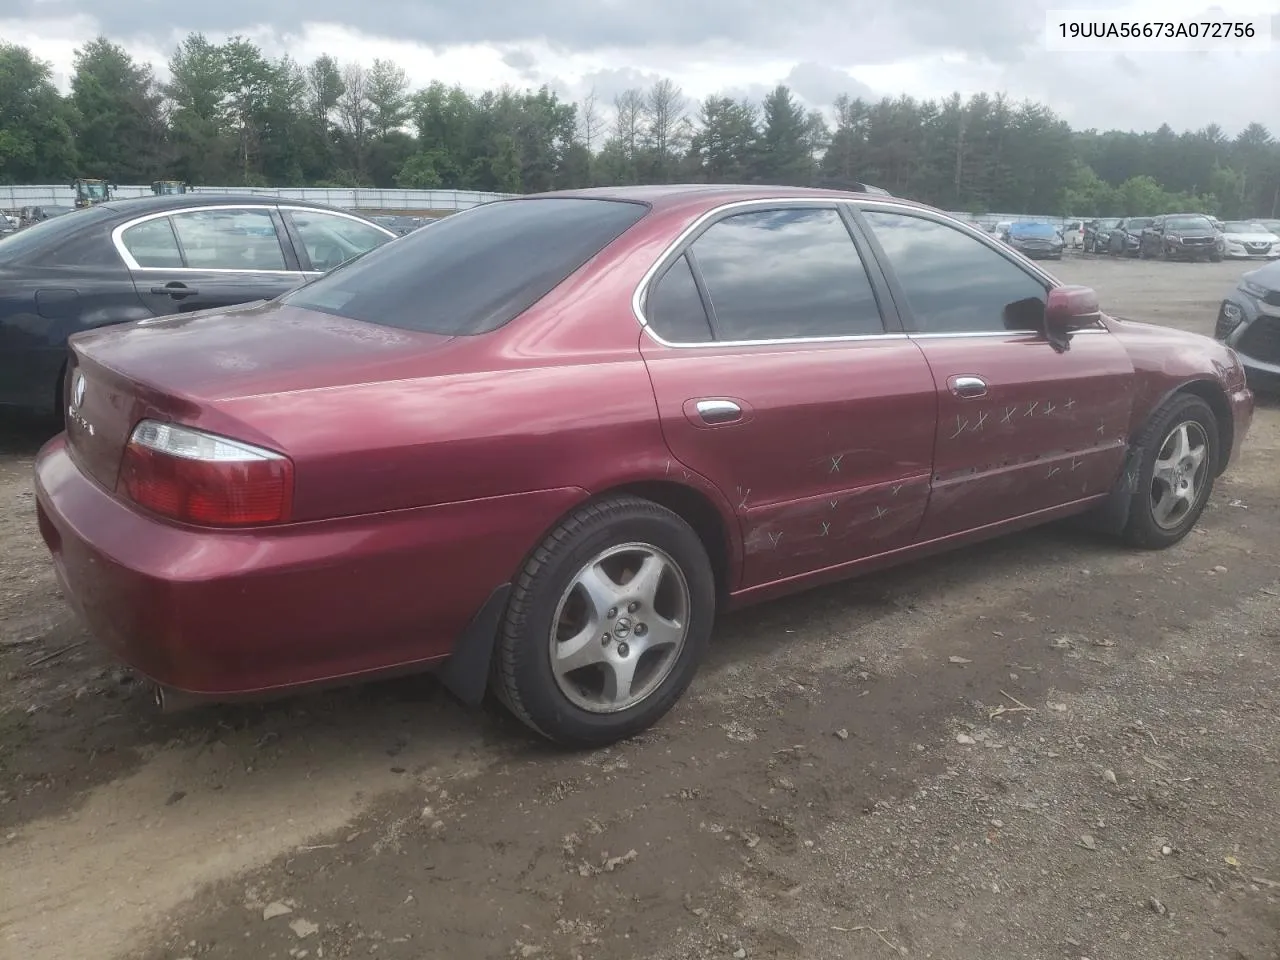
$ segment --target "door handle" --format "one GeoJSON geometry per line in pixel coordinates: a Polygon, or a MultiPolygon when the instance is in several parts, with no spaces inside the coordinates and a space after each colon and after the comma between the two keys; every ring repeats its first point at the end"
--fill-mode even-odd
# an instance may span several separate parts
{"type": "Polygon", "coordinates": [[[696,410],[703,421],[708,424],[722,424],[736,421],[742,418],[742,409],[738,404],[727,400],[701,400],[696,402],[696,410]]]}
{"type": "Polygon", "coordinates": [[[198,294],[198,288],[190,287],[180,282],[174,281],[162,286],[155,286],[151,288],[151,293],[157,295],[166,295],[170,296],[174,299],[182,299],[186,297],[198,294]]]}
{"type": "Polygon", "coordinates": [[[988,387],[987,383],[981,378],[973,375],[961,375],[950,378],[949,385],[952,393],[958,397],[967,399],[981,397],[986,395],[988,387]]]}

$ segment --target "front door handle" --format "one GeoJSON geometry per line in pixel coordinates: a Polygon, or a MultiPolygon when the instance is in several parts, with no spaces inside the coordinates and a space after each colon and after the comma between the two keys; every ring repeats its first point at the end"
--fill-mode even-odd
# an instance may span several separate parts
{"type": "Polygon", "coordinates": [[[728,400],[718,399],[696,401],[696,410],[703,422],[714,425],[734,422],[742,418],[742,409],[738,404],[728,400]]]}
{"type": "Polygon", "coordinates": [[[182,299],[199,293],[198,288],[190,287],[178,281],[174,281],[161,286],[152,286],[151,293],[155,295],[167,295],[175,299],[182,299]]]}
{"type": "Polygon", "coordinates": [[[949,387],[955,396],[966,399],[982,397],[986,395],[988,387],[987,383],[980,377],[972,375],[952,376],[949,381],[949,387]]]}

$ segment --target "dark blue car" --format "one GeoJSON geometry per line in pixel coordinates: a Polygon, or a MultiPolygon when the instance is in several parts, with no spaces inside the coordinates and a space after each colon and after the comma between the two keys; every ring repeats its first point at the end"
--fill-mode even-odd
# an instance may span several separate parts
{"type": "Polygon", "coordinates": [[[395,233],[360,216],[317,204],[259,196],[212,195],[205,193],[107,201],[46,220],[0,239],[0,407],[12,407],[39,414],[60,414],[64,407],[63,380],[68,337],[82,330],[165,315],[271,299],[395,237],[395,233]]]}
{"type": "Polygon", "coordinates": [[[999,238],[1029,258],[1038,259],[1062,259],[1065,244],[1063,237],[1059,229],[1053,223],[1032,221],[1018,221],[1010,224],[1001,234],[999,238]]]}

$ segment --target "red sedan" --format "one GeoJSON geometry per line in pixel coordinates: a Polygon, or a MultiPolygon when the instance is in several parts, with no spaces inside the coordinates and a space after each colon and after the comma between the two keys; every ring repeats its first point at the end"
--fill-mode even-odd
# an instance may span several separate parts
{"type": "Polygon", "coordinates": [[[1065,286],[1004,244],[933,209],[876,194],[759,187],[699,186],[582,191],[492,202],[406,236],[270,302],[161,318],[73,337],[67,375],[67,430],[41,450],[36,467],[39,525],[69,597],[101,641],[156,684],[163,700],[227,699],[410,670],[435,670],[462,699],[476,702],[490,686],[531,728],[566,744],[602,744],[637,733],[664,715],[691,682],[717,612],[1076,513],[1140,548],[1167,548],[1188,534],[1247,433],[1254,403],[1235,353],[1212,339],[1103,315],[1091,290],[1065,286]]]}

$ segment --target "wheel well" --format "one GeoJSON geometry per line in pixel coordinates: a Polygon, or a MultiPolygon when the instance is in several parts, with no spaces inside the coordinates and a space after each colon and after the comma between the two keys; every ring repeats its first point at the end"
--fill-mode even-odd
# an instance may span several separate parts
{"type": "Polygon", "coordinates": [[[1205,401],[1213,411],[1219,430],[1219,445],[1217,471],[1218,476],[1226,469],[1234,442],[1234,424],[1231,407],[1224,391],[1220,385],[1211,381],[1201,380],[1189,383],[1180,388],[1177,392],[1193,395],[1205,401]]]}
{"type": "Polygon", "coordinates": [[[667,481],[647,481],[617,487],[601,492],[598,497],[628,494],[646,499],[672,510],[691,526],[704,545],[712,565],[718,596],[724,598],[730,589],[730,538],[721,514],[707,497],[698,491],[684,485],[667,481]]]}

